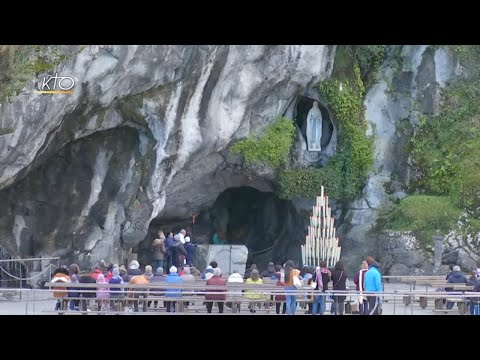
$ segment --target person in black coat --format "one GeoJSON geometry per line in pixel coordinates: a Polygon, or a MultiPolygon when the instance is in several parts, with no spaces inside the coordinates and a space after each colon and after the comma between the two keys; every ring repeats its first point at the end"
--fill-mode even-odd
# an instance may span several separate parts
{"type": "MultiPolygon", "coordinates": [[[[97,288],[79,288],[80,298],[81,296],[80,306],[80,310],[86,312],[87,310],[87,305],[89,301],[89,299],[97,297],[96,296],[96,292],[97,288]],[[84,291],[89,291],[87,292],[82,292],[84,291]]],[[[78,282],[80,283],[91,284],[96,283],[96,280],[89,275],[91,274],[87,274],[80,277],[78,282]]]]}
{"type": "MultiPolygon", "coordinates": [[[[461,272],[461,268],[457,265],[453,267],[453,270],[448,277],[447,283],[462,284],[466,284],[467,280],[466,276],[461,272]]],[[[455,303],[453,302],[447,301],[447,305],[446,306],[448,310],[452,309],[455,303]]],[[[446,286],[445,291],[450,292],[454,291],[454,289],[452,288],[447,288],[446,286]]]]}
{"type": "MultiPolygon", "coordinates": [[[[338,261],[335,266],[335,268],[332,272],[332,276],[331,277],[333,284],[332,290],[336,291],[347,290],[346,285],[347,275],[344,269],[344,265],[342,261],[338,261]]],[[[334,295],[333,299],[332,308],[332,313],[336,315],[338,314],[342,315],[344,314],[346,295],[334,295]]]]}

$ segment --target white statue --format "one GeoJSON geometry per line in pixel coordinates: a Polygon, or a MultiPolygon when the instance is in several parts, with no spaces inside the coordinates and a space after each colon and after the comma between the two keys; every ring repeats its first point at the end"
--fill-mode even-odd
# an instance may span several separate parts
{"type": "Polygon", "coordinates": [[[320,110],[318,106],[318,102],[314,101],[313,106],[309,111],[307,117],[307,126],[306,130],[307,140],[307,145],[308,151],[321,151],[322,126],[322,115],[320,110]]]}

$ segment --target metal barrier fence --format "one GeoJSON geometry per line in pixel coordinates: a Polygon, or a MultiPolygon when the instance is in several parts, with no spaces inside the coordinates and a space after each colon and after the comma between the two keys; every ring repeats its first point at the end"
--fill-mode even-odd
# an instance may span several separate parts
{"type": "MultiPolygon", "coordinates": [[[[274,303],[275,296],[286,294],[285,289],[280,287],[239,284],[231,283],[228,287],[208,286],[201,284],[186,284],[136,285],[126,284],[122,285],[98,284],[72,284],[50,283],[46,285],[54,286],[58,289],[63,288],[66,293],[79,291],[83,294],[95,293],[95,297],[89,298],[70,298],[74,299],[87,299],[92,302],[98,300],[96,293],[98,288],[118,288],[120,293],[127,294],[137,291],[148,292],[147,297],[139,301],[173,301],[178,303],[198,299],[200,303],[206,301],[203,294],[220,294],[228,296],[226,302],[236,302],[247,303],[252,301],[274,303]],[[183,295],[178,298],[166,298],[164,289],[181,289],[183,295]],[[251,299],[245,298],[245,293],[238,293],[244,290],[251,290],[265,297],[261,299],[251,299]],[[157,294],[153,295],[154,290],[157,294]]],[[[347,301],[354,301],[359,295],[366,296],[379,296],[384,305],[393,305],[388,314],[397,315],[413,315],[415,307],[420,312],[420,304],[413,301],[421,297],[430,300],[454,299],[459,303],[467,303],[470,298],[480,298],[480,293],[468,292],[448,292],[397,290],[374,293],[351,291],[331,291],[324,293],[312,290],[308,288],[302,288],[287,294],[297,296],[297,302],[309,302],[305,297],[313,295],[326,296],[335,296],[342,295],[347,297],[347,301]]],[[[5,300],[0,300],[0,314],[50,314],[59,312],[53,310],[57,299],[53,297],[53,289],[0,288],[0,294],[5,300]]],[[[100,313],[111,314],[125,314],[122,312],[108,310],[100,313]]],[[[199,309],[201,313],[206,313],[205,307],[199,309]]],[[[428,305],[424,312],[429,313],[428,305]]],[[[83,313],[71,311],[64,313],[83,313]]],[[[154,311],[160,315],[163,311],[154,311]]]]}
{"type": "Polygon", "coordinates": [[[26,258],[0,259],[0,283],[3,288],[6,282],[7,284],[11,282],[18,284],[20,288],[29,281],[43,276],[44,279],[51,279],[54,266],[51,262],[53,260],[57,260],[57,269],[59,266],[60,257],[46,257],[44,258],[26,258]],[[34,270],[36,268],[40,268],[39,274],[29,277],[22,277],[27,274],[29,266],[28,267],[27,262],[32,262],[30,266],[30,270],[34,270]],[[49,264],[43,269],[42,262],[49,261],[49,264]],[[9,278],[4,279],[4,274],[9,278]],[[48,273],[48,277],[44,276],[48,273]]]}

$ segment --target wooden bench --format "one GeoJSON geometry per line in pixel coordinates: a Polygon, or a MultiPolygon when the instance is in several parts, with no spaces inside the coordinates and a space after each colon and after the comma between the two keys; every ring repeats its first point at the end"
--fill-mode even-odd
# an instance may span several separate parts
{"type": "MultiPolygon", "coordinates": [[[[240,308],[242,303],[249,304],[253,302],[262,304],[268,313],[275,302],[275,295],[285,295],[285,288],[276,286],[276,281],[267,281],[262,285],[229,282],[224,286],[218,286],[206,285],[206,280],[198,280],[198,281],[179,284],[161,283],[153,283],[141,285],[133,284],[119,284],[73,283],[46,283],[45,286],[50,288],[55,287],[81,288],[82,294],[88,292],[93,293],[92,297],[69,298],[65,297],[65,301],[76,299],[85,300],[97,300],[96,295],[97,288],[119,288],[124,298],[117,300],[122,304],[130,304],[134,301],[146,302],[159,301],[174,301],[177,305],[178,312],[186,310],[184,304],[187,302],[205,301],[205,293],[211,293],[217,291],[227,295],[225,303],[231,303],[238,306],[232,306],[233,313],[240,308]],[[178,289],[182,292],[180,297],[168,297],[164,291],[168,289],[178,289]],[[252,299],[245,296],[247,291],[251,291],[264,295],[261,299],[252,299]],[[131,297],[136,291],[146,293],[146,297],[141,296],[138,300],[131,297]]],[[[311,296],[314,292],[308,284],[297,290],[297,303],[304,304],[313,302],[311,296]]]]}

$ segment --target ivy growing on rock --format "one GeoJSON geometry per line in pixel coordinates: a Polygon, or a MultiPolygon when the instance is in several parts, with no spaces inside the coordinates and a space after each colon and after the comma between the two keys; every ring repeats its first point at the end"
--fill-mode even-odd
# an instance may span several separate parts
{"type": "Polygon", "coordinates": [[[258,134],[252,135],[245,139],[239,141],[232,146],[231,151],[234,154],[240,154],[244,157],[246,164],[265,164],[270,166],[275,169],[284,164],[288,158],[293,143],[295,132],[295,125],[290,119],[279,117],[265,131],[263,134],[258,134]]]}
{"type": "Polygon", "coordinates": [[[411,192],[421,191],[427,194],[449,196],[454,205],[463,208],[477,218],[480,214],[480,101],[480,72],[477,67],[480,60],[480,46],[455,46],[452,50],[458,56],[468,75],[451,83],[442,93],[443,99],[442,111],[436,116],[429,117],[425,116],[421,117],[417,130],[409,143],[412,167],[417,175],[410,187],[411,192]]]}
{"type": "Polygon", "coordinates": [[[339,199],[353,199],[358,195],[362,188],[373,161],[373,138],[366,135],[367,126],[363,104],[363,99],[365,92],[365,87],[361,78],[359,67],[354,58],[352,78],[343,80],[336,78],[324,81],[317,86],[318,90],[330,107],[337,122],[338,127],[339,141],[336,154],[332,157],[326,167],[317,169],[292,169],[282,172],[279,178],[281,198],[290,199],[300,197],[312,198],[320,192],[320,185],[328,186],[330,196],[339,199]]]}
{"type": "Polygon", "coordinates": [[[480,96],[480,46],[445,46],[446,50],[451,52],[462,65],[465,76],[452,80],[442,92],[442,107],[440,113],[434,116],[420,115],[418,124],[406,148],[410,156],[410,164],[413,176],[408,187],[409,195],[380,217],[377,223],[377,231],[389,230],[412,231],[425,250],[432,246],[432,235],[445,235],[453,230],[465,239],[469,235],[474,235],[470,244],[477,247],[478,252],[480,248],[475,235],[480,232],[480,222],[478,218],[480,214],[480,104],[477,100],[480,96]]]}
{"type": "Polygon", "coordinates": [[[50,71],[63,61],[67,60],[68,56],[61,53],[58,46],[50,45],[17,45],[15,46],[0,46],[0,101],[12,96],[16,96],[23,88],[29,79],[36,75],[50,71]]]}

